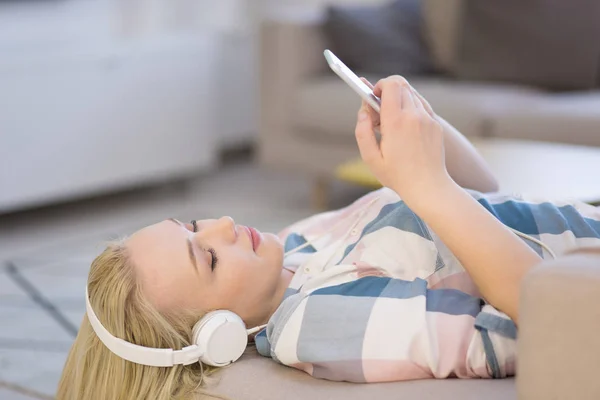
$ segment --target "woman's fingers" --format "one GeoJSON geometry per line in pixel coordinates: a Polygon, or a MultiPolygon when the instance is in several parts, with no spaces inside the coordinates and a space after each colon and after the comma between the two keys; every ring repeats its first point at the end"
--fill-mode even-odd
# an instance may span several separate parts
{"type": "Polygon", "coordinates": [[[361,77],[360,79],[372,90],[374,89],[374,87],[371,83],[371,82],[366,79],[367,78],[361,77]]]}
{"type": "MultiPolygon", "coordinates": [[[[369,112],[372,122],[373,127],[376,127],[380,125],[380,117],[378,112],[373,109],[370,105],[367,105],[367,109],[369,112]]],[[[366,78],[362,77],[360,78],[372,91],[374,87],[366,78]]]]}
{"type": "Polygon", "coordinates": [[[374,86],[372,90],[374,95],[381,99],[382,95],[382,80],[379,80],[374,86]]]}
{"type": "Polygon", "coordinates": [[[384,109],[389,109],[389,114],[392,115],[396,113],[401,109],[413,109],[416,107],[411,92],[410,86],[406,80],[399,76],[392,76],[378,81],[373,90],[375,95],[381,98],[382,104],[382,113],[386,113],[384,109]]]}
{"type": "Polygon", "coordinates": [[[368,105],[363,101],[360,110],[359,110],[357,122],[355,130],[355,134],[361,157],[372,168],[377,166],[381,159],[381,154],[379,146],[377,142],[373,128],[372,121],[369,113],[367,110],[368,105]]]}
{"type": "Polygon", "coordinates": [[[412,102],[407,98],[399,103],[402,108],[409,108],[414,105],[415,108],[423,108],[430,116],[434,117],[435,114],[432,108],[425,98],[416,90],[410,85],[406,79],[400,76],[391,76],[377,82],[377,84],[373,87],[367,79],[361,78],[364,82],[370,86],[377,97],[382,97],[384,87],[388,88],[393,85],[406,86],[410,89],[412,97],[412,102]]]}
{"type": "Polygon", "coordinates": [[[425,98],[417,91],[411,86],[412,89],[414,94],[420,101],[423,106],[424,109],[432,118],[436,116],[431,106],[425,98]]]}
{"type": "Polygon", "coordinates": [[[411,86],[410,88],[411,96],[413,99],[415,105],[415,109],[426,113],[427,112],[423,103],[420,96],[418,94],[411,86]]]}
{"type": "Polygon", "coordinates": [[[399,88],[402,94],[402,109],[407,110],[413,110],[417,108],[416,104],[415,99],[413,96],[412,91],[408,85],[401,84],[399,88]]]}
{"type": "Polygon", "coordinates": [[[393,189],[402,197],[416,202],[426,192],[428,187],[433,187],[445,177],[443,130],[437,119],[427,117],[428,111],[428,104],[408,83],[403,77],[393,76],[377,82],[372,92],[381,99],[381,141],[378,142],[374,132],[373,119],[368,111],[368,105],[363,101],[359,114],[355,134],[361,156],[370,169],[383,185],[393,189]]]}

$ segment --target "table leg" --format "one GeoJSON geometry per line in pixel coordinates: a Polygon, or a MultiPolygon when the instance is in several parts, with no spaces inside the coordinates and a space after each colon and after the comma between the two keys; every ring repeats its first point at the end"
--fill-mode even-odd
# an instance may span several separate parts
{"type": "Polygon", "coordinates": [[[311,205],[315,211],[325,211],[329,203],[330,181],[328,178],[322,177],[317,177],[313,183],[312,192],[311,205]]]}

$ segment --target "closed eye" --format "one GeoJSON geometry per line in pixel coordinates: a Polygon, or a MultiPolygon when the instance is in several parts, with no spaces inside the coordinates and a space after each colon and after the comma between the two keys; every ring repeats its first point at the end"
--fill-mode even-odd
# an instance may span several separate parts
{"type": "Polygon", "coordinates": [[[213,248],[209,248],[207,251],[211,254],[211,269],[213,272],[216,267],[218,262],[218,258],[216,252],[213,248]]]}
{"type": "MultiPolygon", "coordinates": [[[[210,248],[206,250],[211,254],[211,272],[212,270],[213,272],[216,267],[218,262],[218,258],[216,252],[213,248],[210,248]]],[[[191,222],[192,226],[192,230],[195,234],[196,233],[198,229],[196,220],[192,220],[191,222]]]]}

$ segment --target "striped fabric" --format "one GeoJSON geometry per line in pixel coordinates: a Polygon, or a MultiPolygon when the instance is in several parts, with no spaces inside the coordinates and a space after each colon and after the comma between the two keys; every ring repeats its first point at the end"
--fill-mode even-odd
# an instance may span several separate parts
{"type": "MultiPolygon", "coordinates": [[[[517,327],[508,317],[483,301],[476,287],[457,259],[420,218],[416,216],[392,190],[383,188],[365,196],[346,208],[313,216],[286,229],[280,235],[287,251],[311,240],[311,245],[285,259],[285,265],[297,271],[283,301],[266,328],[256,336],[257,349],[263,355],[323,379],[358,382],[377,382],[429,378],[502,378],[515,373],[517,327]]],[[[574,201],[553,204],[530,198],[469,192],[486,208],[505,224],[539,239],[550,246],[557,255],[579,245],[600,244],[600,211],[594,207],[574,201]]],[[[544,259],[550,256],[538,244],[528,242],[544,259]]]]}

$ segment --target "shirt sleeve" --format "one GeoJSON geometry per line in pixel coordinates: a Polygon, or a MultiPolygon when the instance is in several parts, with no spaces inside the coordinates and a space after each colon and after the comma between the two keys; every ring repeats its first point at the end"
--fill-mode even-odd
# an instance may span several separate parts
{"type": "Polygon", "coordinates": [[[463,377],[480,376],[468,366],[468,349],[475,333],[474,320],[481,309],[481,300],[454,289],[429,290],[424,280],[407,281],[385,277],[366,277],[345,284],[321,288],[310,293],[299,293],[286,299],[271,320],[267,329],[264,342],[268,344],[269,355],[279,362],[302,370],[318,378],[340,381],[363,382],[379,382],[454,376],[463,377]]]}

